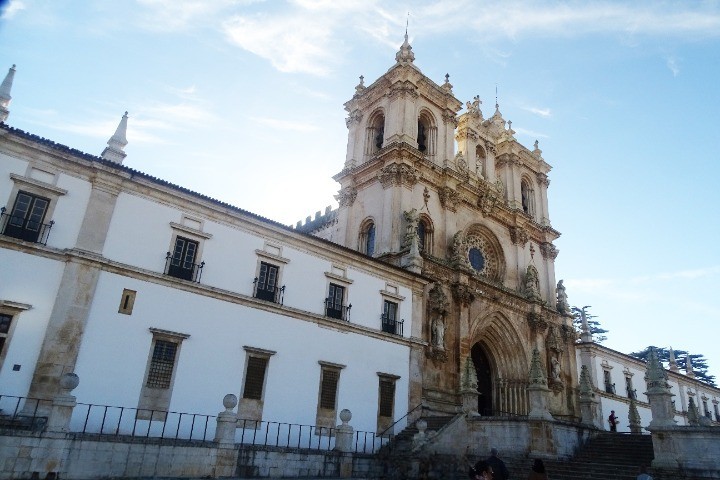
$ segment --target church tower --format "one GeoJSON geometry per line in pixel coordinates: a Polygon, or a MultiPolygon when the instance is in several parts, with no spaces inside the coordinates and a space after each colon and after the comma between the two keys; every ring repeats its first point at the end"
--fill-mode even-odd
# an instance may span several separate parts
{"type": "Polygon", "coordinates": [[[477,376],[478,411],[482,414],[528,414],[529,408],[528,386],[533,350],[538,349],[548,391],[550,412],[558,418],[579,419],[574,390],[578,381],[574,348],[575,335],[562,281],[556,285],[554,263],[558,251],[552,242],[561,234],[551,226],[547,198],[549,165],[544,159],[536,141],[532,151],[517,142],[511,122],[505,121],[496,103],[494,114],[485,120],[479,96],[464,104],[454,96],[448,74],[440,85],[424,75],[414,62],[415,57],[406,35],[392,68],[367,87],[362,76],[352,98],[346,103],[348,135],[347,155],[342,171],[333,177],[340,185],[337,210],[298,228],[432,278],[436,282],[425,292],[426,308],[422,315],[422,328],[412,333],[425,343],[415,354],[422,378],[421,397],[434,411],[452,413],[463,405],[463,367],[471,361],[477,376]]]}

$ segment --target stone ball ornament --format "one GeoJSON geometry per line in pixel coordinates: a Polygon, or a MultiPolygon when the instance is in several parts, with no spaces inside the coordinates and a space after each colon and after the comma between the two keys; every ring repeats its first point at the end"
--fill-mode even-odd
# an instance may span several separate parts
{"type": "Polygon", "coordinates": [[[71,391],[76,388],[79,384],[79,376],[72,372],[67,372],[62,375],[59,380],[59,384],[62,389],[69,391],[71,391]]]}
{"type": "Polygon", "coordinates": [[[224,396],[223,401],[223,406],[228,410],[232,410],[238,404],[238,400],[236,395],[232,394],[228,394],[224,396]]]}

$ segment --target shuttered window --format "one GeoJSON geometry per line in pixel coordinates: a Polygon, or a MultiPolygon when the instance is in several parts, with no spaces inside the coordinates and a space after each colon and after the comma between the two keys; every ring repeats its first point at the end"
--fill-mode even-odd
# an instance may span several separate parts
{"type": "Polygon", "coordinates": [[[253,356],[249,356],[248,359],[245,383],[243,393],[243,398],[258,400],[262,400],[263,387],[268,360],[267,358],[253,356]]]}
{"type": "Polygon", "coordinates": [[[381,377],[379,381],[379,415],[385,417],[393,417],[394,409],[395,381],[391,379],[381,377]]]}

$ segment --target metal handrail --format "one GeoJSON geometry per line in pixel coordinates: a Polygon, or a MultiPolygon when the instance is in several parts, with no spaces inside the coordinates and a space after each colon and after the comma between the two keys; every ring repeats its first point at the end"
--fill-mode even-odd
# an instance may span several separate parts
{"type": "Polygon", "coordinates": [[[397,423],[406,418],[412,413],[419,408],[423,407],[424,403],[421,402],[421,403],[416,406],[412,409],[408,411],[405,415],[397,420],[391,425],[382,432],[376,435],[379,437],[383,437],[390,430],[394,428],[397,423]]]}
{"type": "Polygon", "coordinates": [[[188,280],[196,283],[200,283],[202,273],[205,263],[204,261],[199,264],[186,262],[181,260],[176,261],[171,252],[167,252],[166,259],[165,274],[177,278],[188,280]]]}
{"type": "Polygon", "coordinates": [[[253,297],[268,301],[282,305],[284,304],[284,299],[285,285],[281,286],[282,287],[274,286],[270,287],[266,286],[263,288],[259,288],[259,278],[255,277],[253,281],[253,297]],[[269,292],[272,298],[265,298],[261,295],[258,294],[258,292],[269,292]]]}
{"type": "Polygon", "coordinates": [[[16,216],[6,213],[6,207],[0,207],[0,234],[18,239],[46,245],[49,237],[50,231],[55,222],[51,220],[47,224],[32,222],[36,229],[28,228],[25,217],[16,216]],[[18,219],[21,225],[14,225],[11,222],[12,219],[18,219]]]}

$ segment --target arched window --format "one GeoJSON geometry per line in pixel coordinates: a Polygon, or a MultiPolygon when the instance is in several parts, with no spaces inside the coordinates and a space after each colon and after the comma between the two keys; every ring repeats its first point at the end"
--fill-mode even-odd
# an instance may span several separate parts
{"type": "Polygon", "coordinates": [[[521,201],[523,212],[533,217],[535,216],[535,208],[534,191],[532,188],[531,183],[526,179],[521,180],[521,201]]]}
{"type": "Polygon", "coordinates": [[[433,230],[432,223],[430,220],[430,218],[423,214],[420,218],[418,222],[417,232],[419,239],[419,248],[421,252],[428,254],[432,254],[433,244],[433,230]]]}
{"type": "Polygon", "coordinates": [[[418,118],[417,135],[418,150],[431,157],[435,155],[437,131],[432,115],[427,111],[423,111],[418,118]]]}
{"type": "Polygon", "coordinates": [[[475,163],[476,173],[478,176],[485,177],[487,174],[485,165],[486,163],[486,154],[485,150],[482,146],[478,145],[475,152],[475,163]]]}
{"type": "Polygon", "coordinates": [[[375,246],[375,235],[376,229],[373,221],[368,219],[362,225],[360,230],[359,241],[359,250],[364,253],[370,256],[374,256],[375,246]]]}
{"type": "Polygon", "coordinates": [[[378,150],[382,148],[384,141],[384,135],[385,117],[381,110],[371,116],[366,130],[365,151],[366,155],[374,155],[378,150]]]}

